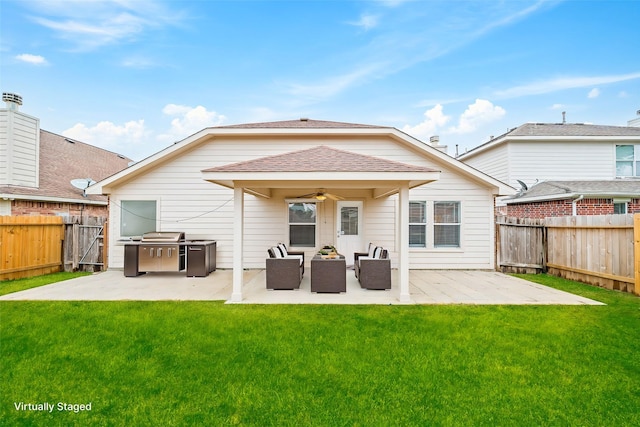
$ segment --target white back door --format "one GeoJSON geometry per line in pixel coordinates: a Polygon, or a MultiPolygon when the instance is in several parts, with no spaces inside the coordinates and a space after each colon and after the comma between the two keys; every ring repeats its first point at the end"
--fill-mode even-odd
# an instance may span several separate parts
{"type": "Polygon", "coordinates": [[[361,251],[363,246],[362,239],[363,201],[337,201],[337,216],[336,220],[337,228],[336,248],[339,253],[345,256],[346,264],[353,265],[354,261],[354,252],[361,251]]]}

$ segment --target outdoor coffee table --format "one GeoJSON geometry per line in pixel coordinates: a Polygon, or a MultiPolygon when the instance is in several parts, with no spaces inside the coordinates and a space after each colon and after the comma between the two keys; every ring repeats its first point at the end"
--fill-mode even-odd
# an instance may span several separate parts
{"type": "Polygon", "coordinates": [[[311,292],[325,293],[335,293],[346,292],[346,264],[345,257],[337,254],[335,258],[331,258],[319,255],[315,255],[311,260],[311,292]]]}

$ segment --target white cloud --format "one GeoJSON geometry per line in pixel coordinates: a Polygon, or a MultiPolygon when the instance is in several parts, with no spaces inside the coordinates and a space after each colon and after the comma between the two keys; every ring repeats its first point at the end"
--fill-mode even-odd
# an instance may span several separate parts
{"type": "Polygon", "coordinates": [[[487,100],[480,99],[476,99],[475,103],[468,106],[468,107],[460,117],[457,125],[448,129],[449,132],[454,133],[470,133],[476,130],[481,125],[495,121],[503,117],[507,113],[501,106],[496,106],[487,100]]]}
{"type": "Polygon", "coordinates": [[[375,28],[378,24],[379,17],[376,15],[363,14],[358,21],[354,21],[348,22],[348,24],[359,27],[366,31],[375,28]]]}
{"type": "Polygon", "coordinates": [[[289,84],[287,92],[293,95],[305,98],[314,101],[328,98],[337,94],[355,85],[360,83],[367,78],[371,78],[379,70],[383,68],[383,64],[372,64],[365,67],[356,69],[350,73],[331,77],[319,83],[301,84],[289,84]]]}
{"type": "Polygon", "coordinates": [[[133,39],[148,29],[170,25],[181,21],[184,15],[178,11],[169,10],[164,3],[142,0],[137,1],[103,0],[88,1],[84,0],[34,0],[26,5],[34,10],[32,21],[53,31],[57,37],[69,41],[78,50],[91,50],[102,46],[121,42],[133,39]]]}
{"type": "Polygon", "coordinates": [[[629,97],[629,96],[628,92],[627,92],[623,90],[618,93],[618,97],[621,98],[625,98],[629,97]]]}
{"type": "Polygon", "coordinates": [[[405,132],[417,138],[425,140],[438,132],[438,130],[448,123],[451,118],[450,116],[446,116],[443,112],[443,106],[439,104],[424,112],[425,120],[414,126],[406,125],[401,129],[405,132]]]}
{"type": "Polygon", "coordinates": [[[593,88],[588,94],[588,98],[592,99],[593,98],[597,98],[600,94],[600,90],[597,88],[593,88]]]}
{"type": "Polygon", "coordinates": [[[584,77],[566,77],[534,82],[502,90],[496,91],[495,96],[501,98],[512,98],[531,95],[536,95],[554,92],[562,90],[615,83],[629,80],[640,79],[640,72],[619,75],[584,77]]]}
{"type": "Polygon", "coordinates": [[[164,134],[158,135],[157,139],[160,141],[173,141],[180,140],[207,127],[218,126],[222,124],[226,121],[226,117],[214,111],[209,111],[203,106],[192,107],[188,106],[172,104],[168,104],[163,109],[163,114],[175,117],[171,122],[171,128],[164,134]]]}
{"type": "Polygon", "coordinates": [[[129,157],[133,157],[136,150],[136,146],[140,146],[148,139],[150,132],[145,129],[144,120],[128,121],[121,126],[109,121],[101,121],[97,125],[90,127],[82,123],[78,123],[72,127],[62,132],[64,136],[109,150],[129,157]]]}
{"type": "Polygon", "coordinates": [[[21,54],[16,56],[15,58],[20,61],[35,65],[48,65],[48,63],[46,59],[42,56],[38,55],[28,54],[24,53],[26,54],[21,54]]]}
{"type": "Polygon", "coordinates": [[[557,110],[565,108],[565,106],[564,104],[556,103],[551,106],[550,109],[555,110],[557,110]]]}

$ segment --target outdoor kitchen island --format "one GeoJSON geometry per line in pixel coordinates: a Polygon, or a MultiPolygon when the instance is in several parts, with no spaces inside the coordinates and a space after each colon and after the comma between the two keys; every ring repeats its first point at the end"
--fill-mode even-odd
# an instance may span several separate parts
{"type": "Polygon", "coordinates": [[[177,272],[185,270],[188,277],[205,277],[216,270],[216,240],[185,240],[184,232],[152,232],[144,234],[140,240],[125,240],[124,275],[128,277],[134,277],[149,272],[177,272]]]}

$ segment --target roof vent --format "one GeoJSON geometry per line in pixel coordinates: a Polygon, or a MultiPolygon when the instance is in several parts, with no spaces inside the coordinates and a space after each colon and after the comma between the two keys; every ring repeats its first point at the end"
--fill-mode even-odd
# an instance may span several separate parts
{"type": "Polygon", "coordinates": [[[14,111],[18,111],[19,110],[19,106],[22,105],[22,97],[19,95],[14,93],[4,92],[3,92],[2,96],[2,100],[6,103],[7,107],[7,109],[14,111]]]}
{"type": "Polygon", "coordinates": [[[303,117],[299,119],[301,120],[299,121],[309,121],[309,118],[303,117]]]}

